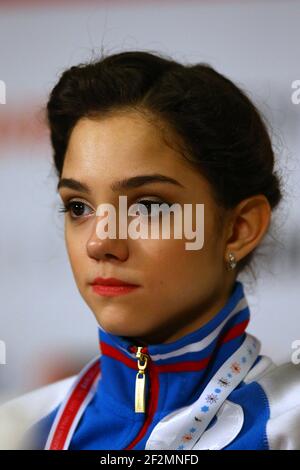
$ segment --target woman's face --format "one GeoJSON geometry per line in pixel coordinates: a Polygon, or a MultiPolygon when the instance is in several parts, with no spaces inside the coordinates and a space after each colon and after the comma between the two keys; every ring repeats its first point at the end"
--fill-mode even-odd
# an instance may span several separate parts
{"type": "MultiPolygon", "coordinates": [[[[78,121],[71,134],[66,154],[61,178],[73,179],[88,187],[89,192],[61,185],[59,192],[64,203],[77,201],[82,203],[65,214],[65,237],[68,254],[76,283],[83,298],[94,314],[98,322],[107,332],[133,339],[139,344],[166,343],[177,339],[195,330],[214,316],[225,303],[232,288],[233,280],[226,275],[225,256],[226,240],[224,227],[218,223],[219,209],[213,199],[210,186],[204,177],[178,152],[165,143],[159,130],[137,114],[127,112],[96,120],[85,118],[78,121]],[[193,229],[195,229],[195,204],[204,204],[204,243],[202,248],[197,250],[186,250],[186,242],[192,242],[184,236],[176,240],[172,235],[169,239],[137,238],[98,238],[96,230],[97,224],[103,217],[96,215],[97,207],[103,203],[111,203],[118,213],[119,195],[127,196],[127,206],[144,200],[156,202],[179,203],[183,210],[185,204],[193,204],[193,229]],[[110,296],[96,294],[91,284],[96,277],[112,277],[140,286],[127,294],[110,296]],[[126,188],[115,187],[117,182],[137,176],[159,174],[174,179],[177,183],[154,181],[126,188]]],[[[140,218],[141,226],[145,223],[147,218],[144,214],[140,218]]],[[[128,222],[137,219],[137,215],[128,217],[128,222]]]]}

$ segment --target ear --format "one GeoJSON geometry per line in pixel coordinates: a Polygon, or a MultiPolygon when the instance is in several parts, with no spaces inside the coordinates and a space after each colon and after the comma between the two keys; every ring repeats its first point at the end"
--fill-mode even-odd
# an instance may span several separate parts
{"type": "Polygon", "coordinates": [[[258,246],[266,233],[270,224],[271,218],[271,207],[267,199],[264,195],[255,195],[240,202],[233,211],[226,244],[226,253],[232,252],[238,262],[242,259],[258,246]]]}

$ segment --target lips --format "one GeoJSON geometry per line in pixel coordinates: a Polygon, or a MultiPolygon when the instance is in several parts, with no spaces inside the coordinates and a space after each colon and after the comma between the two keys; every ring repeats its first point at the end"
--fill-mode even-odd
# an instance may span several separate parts
{"type": "Polygon", "coordinates": [[[95,278],[92,284],[92,289],[94,293],[101,296],[110,297],[121,295],[128,294],[136,290],[139,286],[134,284],[130,284],[124,281],[114,278],[95,278]]]}
{"type": "Polygon", "coordinates": [[[97,279],[96,277],[92,283],[92,285],[113,286],[120,286],[137,287],[137,285],[135,284],[128,283],[119,279],[113,278],[104,278],[98,277],[97,279]]]}

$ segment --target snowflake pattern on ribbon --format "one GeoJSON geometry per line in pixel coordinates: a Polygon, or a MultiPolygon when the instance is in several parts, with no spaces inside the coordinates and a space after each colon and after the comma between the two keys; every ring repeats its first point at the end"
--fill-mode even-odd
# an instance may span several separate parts
{"type": "Polygon", "coordinates": [[[210,404],[216,403],[218,399],[217,395],[216,395],[212,393],[206,396],[206,402],[210,404]]]}
{"type": "Polygon", "coordinates": [[[232,363],[230,367],[230,369],[231,369],[233,373],[237,374],[240,373],[241,369],[240,364],[236,361],[232,363]]]}
{"type": "Polygon", "coordinates": [[[228,387],[228,386],[230,383],[230,381],[226,378],[222,377],[218,380],[218,384],[222,387],[228,387]]]}
{"type": "MultiPolygon", "coordinates": [[[[232,377],[232,373],[235,375],[240,374],[241,370],[241,365],[247,364],[247,358],[244,354],[240,359],[240,362],[236,361],[232,362],[229,367],[231,371],[227,373],[226,377],[222,376],[218,379],[217,383],[222,388],[215,388],[213,393],[207,394],[205,398],[205,402],[212,405],[218,401],[218,395],[222,395],[222,393],[232,382],[228,379],[232,377]]],[[[183,450],[187,448],[184,445],[185,442],[189,442],[193,439],[193,435],[197,432],[197,428],[191,428],[188,432],[184,433],[181,438],[181,442],[176,450],[183,450]]],[[[194,416],[194,420],[196,424],[202,423],[205,414],[209,412],[210,408],[208,405],[201,405],[200,408],[200,414],[194,416]]],[[[254,340],[252,343],[252,348],[248,347],[247,350],[248,356],[251,358],[253,354],[253,349],[256,349],[257,346],[254,340]]]]}

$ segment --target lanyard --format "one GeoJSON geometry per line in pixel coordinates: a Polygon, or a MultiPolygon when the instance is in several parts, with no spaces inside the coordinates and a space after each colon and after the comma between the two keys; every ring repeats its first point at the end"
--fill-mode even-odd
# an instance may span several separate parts
{"type": "Polygon", "coordinates": [[[101,375],[99,359],[100,355],[96,356],[98,357],[92,359],[82,370],[78,375],[75,381],[65,399],[62,403],[59,409],[50,431],[44,450],[64,450],[68,449],[72,437],[78,423],[87,406],[95,394],[97,383],[101,375]]]}
{"type": "Polygon", "coordinates": [[[259,341],[252,335],[246,333],[245,339],[241,346],[225,361],[209,382],[199,397],[192,405],[186,406],[176,410],[162,419],[152,431],[151,435],[147,441],[145,449],[150,450],[189,450],[194,448],[211,421],[218,411],[228,396],[238,385],[245,377],[257,358],[261,346],[259,341]]]}
{"type": "MultiPolygon", "coordinates": [[[[198,399],[191,405],[177,410],[161,420],[154,428],[146,444],[145,450],[156,449],[165,450],[169,449],[184,450],[192,449],[203,433],[227,397],[245,377],[258,356],[260,348],[260,342],[253,336],[247,333],[244,342],[223,364],[207,385],[198,399]]],[[[67,450],[79,421],[85,410],[95,394],[98,382],[101,376],[100,363],[100,355],[93,359],[82,369],[60,407],[53,423],[44,450],[67,450]]]]}

